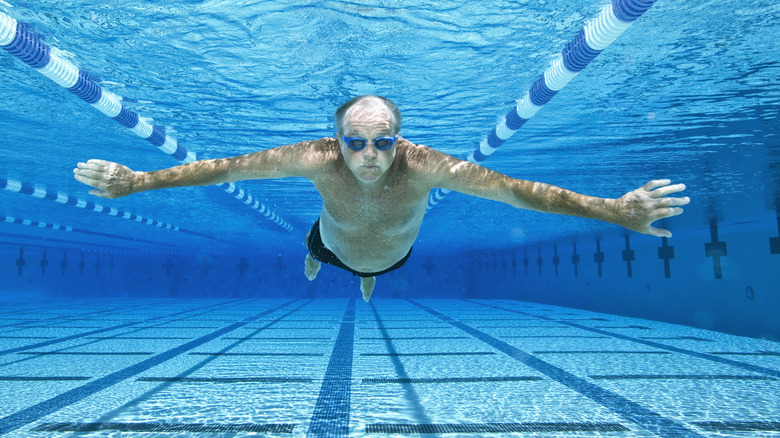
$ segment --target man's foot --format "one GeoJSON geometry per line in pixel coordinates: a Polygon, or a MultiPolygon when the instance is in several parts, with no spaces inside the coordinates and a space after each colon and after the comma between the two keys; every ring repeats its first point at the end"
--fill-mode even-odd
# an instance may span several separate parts
{"type": "Polygon", "coordinates": [[[372,295],[376,280],[375,277],[361,277],[361,282],[360,289],[362,293],[363,298],[365,302],[369,302],[371,295],[372,295]]]}
{"type": "Polygon", "coordinates": [[[312,257],[311,254],[307,254],[305,261],[305,274],[307,278],[311,281],[315,279],[321,267],[321,263],[312,257]]]}

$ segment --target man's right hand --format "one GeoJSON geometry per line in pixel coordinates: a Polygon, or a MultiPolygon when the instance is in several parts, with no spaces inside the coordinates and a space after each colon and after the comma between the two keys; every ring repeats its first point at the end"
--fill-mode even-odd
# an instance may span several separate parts
{"type": "Polygon", "coordinates": [[[140,181],[139,177],[141,172],[135,172],[123,165],[102,160],[92,159],[85,163],[78,163],[77,167],[74,171],[75,179],[81,182],[97,189],[89,191],[90,194],[104,198],[112,199],[128,195],[137,191],[136,187],[140,181]]]}

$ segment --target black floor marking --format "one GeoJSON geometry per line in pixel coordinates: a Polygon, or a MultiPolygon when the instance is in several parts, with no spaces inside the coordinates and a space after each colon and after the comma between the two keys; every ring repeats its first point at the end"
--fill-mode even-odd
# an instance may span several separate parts
{"type": "Polygon", "coordinates": [[[361,356],[404,356],[464,356],[487,355],[494,355],[497,353],[491,352],[433,352],[431,353],[362,353],[361,356]]]}
{"type": "MultiPolygon", "coordinates": [[[[0,355],[12,354],[18,352],[47,346],[68,341],[119,329],[136,326],[140,324],[149,323],[176,316],[201,310],[205,308],[219,307],[228,304],[235,303],[235,300],[228,302],[215,304],[210,306],[195,308],[179,311],[175,313],[161,316],[157,315],[147,319],[135,322],[131,322],[83,333],[80,333],[33,344],[4,350],[0,350],[0,355]]],[[[135,306],[143,308],[143,306],[135,306]]]]}
{"type": "MultiPolygon", "coordinates": [[[[335,323],[334,326],[328,327],[269,327],[264,330],[280,330],[291,331],[296,330],[294,331],[307,330],[327,330],[331,331],[338,327],[335,323]]],[[[247,326],[246,329],[254,329],[259,328],[254,326],[247,326]]]]}
{"type": "Polygon", "coordinates": [[[541,433],[572,432],[627,432],[631,430],[618,423],[592,423],[588,422],[576,423],[486,423],[456,424],[375,424],[367,425],[366,434],[434,434],[457,433],[541,433]]]}
{"type": "MultiPolygon", "coordinates": [[[[606,331],[570,322],[557,321],[575,328],[587,331],[652,347],[707,360],[713,362],[729,365],[749,371],[764,374],[775,377],[780,377],[780,370],[760,366],[721,357],[717,355],[699,352],[685,349],[652,341],[606,331]]],[[[530,314],[521,311],[513,310],[469,300],[463,300],[470,303],[496,309],[503,311],[507,311],[526,316],[530,314]]],[[[544,316],[538,316],[540,319],[554,322],[557,320],[544,316]]]]}
{"type": "Polygon", "coordinates": [[[510,336],[500,335],[499,338],[511,339],[520,338],[518,339],[527,338],[549,338],[572,339],[606,339],[610,337],[606,336],[586,336],[564,335],[522,335],[510,336]]]}
{"type": "Polygon", "coordinates": [[[780,352],[772,352],[762,351],[760,352],[713,352],[708,354],[717,355],[727,355],[748,356],[780,356],[780,352]]]}
{"type": "Polygon", "coordinates": [[[750,380],[775,381],[778,379],[770,377],[762,376],[727,375],[687,375],[683,374],[661,375],[626,374],[628,375],[590,375],[589,378],[599,380],[750,380]]]}
{"type": "MultiPolygon", "coordinates": [[[[451,329],[451,327],[441,326],[435,326],[425,327],[421,326],[419,327],[386,327],[383,329],[390,330],[421,330],[442,329],[451,329]]],[[[380,328],[376,326],[368,327],[364,326],[359,328],[362,330],[380,330],[380,328]]]]}
{"type": "Polygon", "coordinates": [[[292,357],[296,356],[301,357],[321,357],[325,355],[321,353],[281,353],[277,352],[261,353],[229,353],[207,352],[193,352],[188,355],[205,356],[233,356],[264,357],[292,357]]]}
{"type": "Polygon", "coordinates": [[[667,355],[672,353],[665,351],[631,351],[609,350],[574,350],[566,351],[564,350],[556,351],[550,350],[552,351],[533,351],[532,354],[611,354],[609,355],[618,354],[654,354],[667,355]]]}
{"type": "Polygon", "coordinates": [[[601,387],[532,355],[477,329],[457,321],[450,317],[411,300],[407,300],[412,304],[454,326],[518,361],[530,367],[599,404],[632,422],[662,437],[675,438],[682,436],[689,438],[697,438],[702,436],[684,425],[663,416],[625,397],[601,387]]]}
{"type": "Polygon", "coordinates": [[[533,381],[546,380],[542,377],[532,376],[524,376],[510,377],[463,377],[441,378],[375,378],[363,379],[362,383],[367,384],[375,384],[396,383],[400,384],[413,383],[474,383],[497,382],[533,381]]]}
{"type": "Polygon", "coordinates": [[[683,336],[679,337],[639,337],[640,339],[655,340],[689,340],[705,342],[714,342],[714,341],[707,339],[691,336],[683,336]]]}
{"type": "Polygon", "coordinates": [[[448,339],[446,340],[459,339],[468,339],[468,337],[456,337],[458,336],[450,337],[424,337],[419,337],[361,337],[360,340],[393,340],[391,341],[400,340],[441,340],[448,339]]]}
{"type": "Polygon", "coordinates": [[[123,423],[116,422],[94,423],[85,423],[63,422],[61,423],[45,423],[33,428],[32,432],[98,432],[105,431],[128,432],[163,433],[261,433],[292,434],[295,427],[295,424],[264,424],[242,423],[216,423],[212,424],[190,423],[173,423],[151,422],[123,423]]]}
{"type": "Polygon", "coordinates": [[[17,354],[23,355],[27,355],[54,356],[58,355],[73,356],[123,356],[152,355],[155,353],[149,352],[21,352],[17,354]]]}
{"type": "Polygon", "coordinates": [[[511,326],[507,325],[495,326],[487,326],[481,325],[476,328],[510,328],[515,329],[530,328],[539,329],[537,328],[558,329],[570,329],[572,328],[564,325],[552,325],[549,324],[545,325],[521,325],[511,326]]]}
{"type": "Polygon", "coordinates": [[[225,337],[221,339],[230,340],[282,340],[286,341],[309,340],[319,340],[328,341],[333,339],[330,337],[225,337]]]}
{"type": "Polygon", "coordinates": [[[113,337],[87,337],[84,339],[107,340],[190,340],[195,338],[193,337],[151,337],[129,336],[115,336],[113,337]]]}
{"type": "Polygon", "coordinates": [[[100,329],[105,326],[26,326],[22,329],[100,329]]]}
{"type": "Polygon", "coordinates": [[[171,329],[176,330],[195,329],[202,330],[200,329],[207,330],[211,330],[221,328],[218,326],[153,326],[147,327],[144,326],[140,327],[136,327],[137,329],[142,330],[161,330],[159,329],[166,330],[171,329]]]}
{"type": "Polygon", "coordinates": [[[49,381],[79,381],[88,380],[93,377],[75,376],[0,376],[0,381],[22,381],[26,382],[49,381]]]}
{"type": "Polygon", "coordinates": [[[350,407],[352,368],[355,324],[355,299],[351,298],[348,302],[339,330],[318,397],[316,402],[307,433],[307,437],[317,438],[322,437],[347,437],[349,433],[350,407]]]}
{"type": "Polygon", "coordinates": [[[247,324],[290,305],[297,300],[292,300],[240,322],[235,323],[216,331],[146,359],[105,376],[98,378],[46,400],[4,417],[0,419],[0,435],[10,432],[40,419],[47,415],[74,404],[96,393],[132,377],[204,344],[242,327],[247,324]]]}
{"type": "Polygon", "coordinates": [[[274,377],[243,377],[215,378],[179,377],[144,377],[136,379],[136,381],[151,382],[187,383],[311,383],[314,379],[308,378],[274,377]]]}
{"type": "Polygon", "coordinates": [[[752,431],[773,432],[780,432],[780,421],[727,421],[723,422],[692,422],[691,424],[708,431],[717,432],[748,432],[752,431]]]}

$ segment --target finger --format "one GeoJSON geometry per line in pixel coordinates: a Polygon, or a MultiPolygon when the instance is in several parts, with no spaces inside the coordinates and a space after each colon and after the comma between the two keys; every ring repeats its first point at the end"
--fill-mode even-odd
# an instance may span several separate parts
{"type": "Polygon", "coordinates": [[[105,166],[112,164],[111,162],[103,160],[97,159],[91,159],[86,162],[89,164],[93,164],[105,166]]]}
{"type": "Polygon", "coordinates": [[[88,185],[93,186],[98,182],[90,178],[84,176],[80,174],[75,174],[74,177],[76,180],[80,182],[88,185]]]}
{"type": "Polygon", "coordinates": [[[109,198],[109,196],[107,192],[100,190],[90,190],[88,194],[103,198],[109,198]]]}
{"type": "Polygon", "coordinates": [[[682,197],[680,198],[662,198],[657,201],[660,207],[670,207],[686,205],[690,203],[690,198],[686,197],[682,197]]]}
{"type": "Polygon", "coordinates": [[[651,197],[658,198],[672,194],[684,191],[687,187],[683,184],[677,184],[673,185],[668,185],[664,187],[659,188],[650,192],[649,194],[651,197]]]}
{"type": "Polygon", "coordinates": [[[79,175],[74,175],[75,179],[80,182],[92,187],[102,190],[106,190],[108,186],[106,185],[104,181],[96,179],[86,177],[79,175]]]}
{"type": "Polygon", "coordinates": [[[681,215],[683,213],[683,209],[678,207],[673,208],[664,208],[658,209],[652,212],[650,216],[653,222],[660,219],[681,215]]]}
{"type": "Polygon", "coordinates": [[[85,169],[77,169],[76,174],[85,177],[98,181],[104,181],[109,180],[109,176],[104,173],[105,172],[85,169]]]}
{"type": "MultiPolygon", "coordinates": [[[[106,169],[106,166],[96,163],[89,162],[87,163],[78,163],[77,166],[78,169],[84,169],[97,170],[102,171],[106,169]]],[[[94,160],[89,160],[92,161],[94,160]]]]}
{"type": "Polygon", "coordinates": [[[671,180],[667,179],[662,179],[660,180],[653,180],[645,184],[642,188],[648,191],[664,186],[671,184],[671,180]]]}

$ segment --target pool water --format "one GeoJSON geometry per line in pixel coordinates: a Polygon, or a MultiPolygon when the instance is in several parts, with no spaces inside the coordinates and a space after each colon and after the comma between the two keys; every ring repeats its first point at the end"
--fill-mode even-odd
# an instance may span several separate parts
{"type": "Polygon", "coordinates": [[[763,437],[780,435],[780,317],[780,111],[780,5],[771,0],[614,0],[615,5],[642,3],[651,7],[511,135],[507,135],[542,76],[610,1],[572,0],[468,2],[411,0],[309,1],[0,1],[0,47],[17,34],[2,34],[11,20],[103,93],[120,96],[125,118],[118,124],[5,49],[0,51],[0,397],[0,436],[284,436],[763,437]],[[311,283],[303,274],[304,236],[321,212],[321,199],[305,179],[246,181],[223,187],[192,187],[141,193],[115,200],[98,199],[72,177],[76,163],[99,157],[145,171],[175,166],[183,160],[228,157],[335,134],[333,112],[345,101],[360,94],[381,94],[397,102],[404,116],[403,137],[463,159],[497,149],[482,165],[516,178],[549,183],[589,195],[614,198],[660,177],[687,185],[685,214],[657,222],[675,235],[661,240],[597,221],[533,213],[452,192],[429,211],[407,264],[379,279],[370,303],[359,300],[359,278],[327,265],[311,283]],[[153,134],[148,141],[126,128],[131,112],[153,134]]]}

